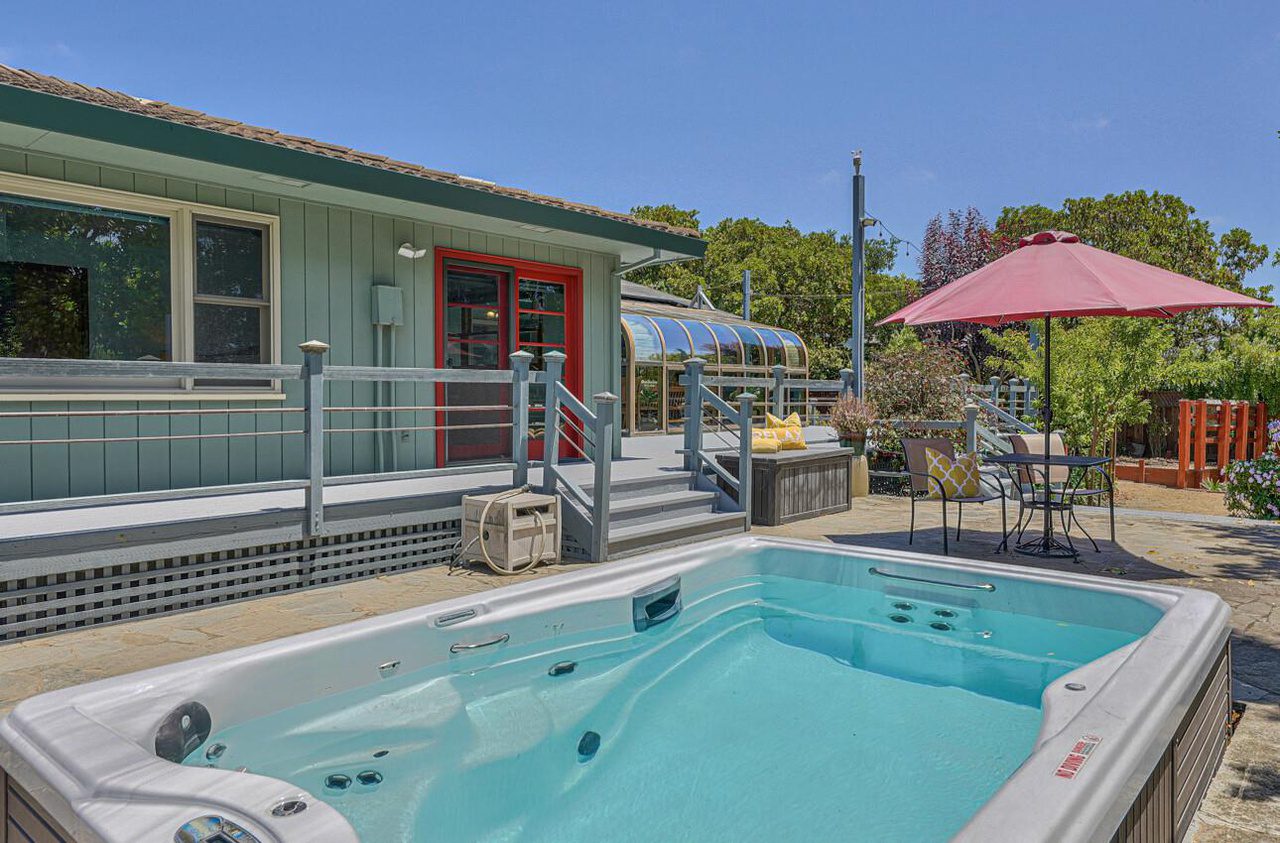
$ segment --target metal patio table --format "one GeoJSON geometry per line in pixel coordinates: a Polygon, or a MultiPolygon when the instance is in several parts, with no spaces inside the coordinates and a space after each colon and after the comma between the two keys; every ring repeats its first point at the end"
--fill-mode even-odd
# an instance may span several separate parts
{"type": "MultiPolygon", "coordinates": [[[[1048,558],[1063,558],[1078,559],[1079,554],[1071,540],[1065,519],[1067,512],[1079,524],[1072,511],[1074,497],[1090,471],[1096,469],[1104,478],[1109,510],[1111,540],[1115,539],[1114,487],[1112,477],[1101,467],[1110,461],[1108,457],[1076,455],[1000,454],[984,458],[986,464],[1003,466],[1009,474],[1013,487],[1021,493],[1022,484],[1018,475],[1023,471],[1034,472],[1044,479],[1041,489],[1031,488],[1032,509],[1042,509],[1044,513],[1042,534],[1032,539],[1018,543],[1014,548],[1015,552],[1048,558]],[[1049,483],[1050,468],[1064,467],[1070,470],[1068,481],[1055,491],[1049,483]],[[1057,511],[1063,520],[1065,543],[1055,538],[1052,517],[1057,511]]],[[[1006,548],[1011,532],[1004,537],[1002,544],[1006,548]]],[[[1082,531],[1094,542],[1081,524],[1082,531]]]]}

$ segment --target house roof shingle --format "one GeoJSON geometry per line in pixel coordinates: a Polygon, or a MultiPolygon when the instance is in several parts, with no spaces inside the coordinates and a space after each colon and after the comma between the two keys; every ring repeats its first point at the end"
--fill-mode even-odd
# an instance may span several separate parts
{"type": "Polygon", "coordinates": [[[136,97],[120,92],[81,84],[29,70],[12,68],[0,63],[0,84],[79,101],[207,130],[390,171],[600,217],[681,236],[698,237],[699,231],[642,219],[597,207],[429,168],[379,155],[212,115],[168,103],[136,97]]]}

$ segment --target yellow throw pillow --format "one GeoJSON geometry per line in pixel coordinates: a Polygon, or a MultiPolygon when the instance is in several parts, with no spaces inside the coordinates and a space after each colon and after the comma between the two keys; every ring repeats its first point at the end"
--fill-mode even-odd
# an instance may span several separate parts
{"type": "Polygon", "coordinates": [[[797,412],[793,412],[783,420],[770,413],[766,412],[766,429],[773,429],[788,428],[792,427],[799,428],[802,424],[797,412]]]}
{"type": "MultiPolygon", "coordinates": [[[[977,453],[968,453],[954,459],[932,448],[925,448],[924,452],[928,475],[940,481],[948,499],[979,496],[981,492],[981,483],[977,453]]],[[[929,498],[941,498],[937,483],[930,482],[929,498]]]]}
{"type": "Polygon", "coordinates": [[[766,412],[766,433],[776,438],[782,450],[802,450],[807,449],[800,420],[798,413],[794,412],[784,419],[779,418],[770,413],[766,412]]]}
{"type": "Polygon", "coordinates": [[[752,453],[766,454],[777,453],[781,450],[781,444],[774,437],[753,436],[751,446],[752,453]]]}

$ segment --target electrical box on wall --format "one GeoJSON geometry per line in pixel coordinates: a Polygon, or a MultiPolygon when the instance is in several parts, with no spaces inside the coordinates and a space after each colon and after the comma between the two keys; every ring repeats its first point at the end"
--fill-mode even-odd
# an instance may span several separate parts
{"type": "Polygon", "coordinates": [[[372,324],[379,325],[402,326],[404,322],[403,315],[403,298],[401,288],[390,285],[379,284],[372,287],[373,294],[372,303],[372,324]]]}

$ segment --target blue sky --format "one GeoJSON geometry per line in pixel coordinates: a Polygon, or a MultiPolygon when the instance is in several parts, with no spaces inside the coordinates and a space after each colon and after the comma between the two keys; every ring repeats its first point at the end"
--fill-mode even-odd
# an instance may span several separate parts
{"type": "MultiPolygon", "coordinates": [[[[599,2],[304,3],[64,3],[9,7],[0,37],[0,61],[503,183],[623,210],[637,204],[669,202],[699,209],[705,223],[733,214],[847,231],[849,150],[865,149],[869,210],[900,236],[916,242],[933,213],[974,204],[993,220],[1002,206],[1140,188],[1177,193],[1219,230],[1242,225],[1271,246],[1280,243],[1280,5],[1269,1],[1036,4],[988,2],[603,3],[599,2]]],[[[914,255],[898,269],[915,272],[914,255]]]]}

